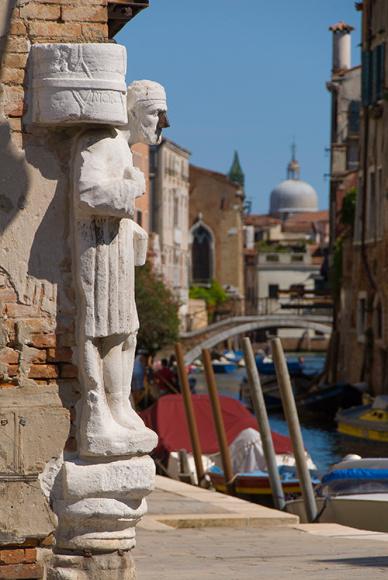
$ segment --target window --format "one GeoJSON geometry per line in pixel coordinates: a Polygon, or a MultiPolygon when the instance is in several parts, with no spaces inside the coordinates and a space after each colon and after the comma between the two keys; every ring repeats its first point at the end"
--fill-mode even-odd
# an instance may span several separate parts
{"type": "Polygon", "coordinates": [[[193,241],[192,242],[192,280],[194,284],[210,284],[212,278],[213,268],[213,237],[210,231],[201,224],[192,230],[193,241]]]}
{"type": "Polygon", "coordinates": [[[375,306],[375,307],[373,315],[373,325],[375,337],[377,339],[383,339],[383,309],[382,304],[380,300],[378,300],[375,306]]]}
{"type": "Polygon", "coordinates": [[[360,101],[352,100],[349,105],[348,110],[348,133],[352,135],[353,134],[358,134],[360,130],[360,101]]]}
{"type": "Polygon", "coordinates": [[[366,328],[367,320],[367,298],[366,293],[360,293],[358,298],[357,309],[357,333],[359,341],[363,341],[366,328]]]}
{"type": "Polygon", "coordinates": [[[377,214],[378,210],[376,202],[376,184],[375,171],[373,170],[369,172],[368,178],[367,201],[367,236],[366,236],[368,240],[373,240],[376,238],[377,228],[377,214]]]}
{"type": "Polygon", "coordinates": [[[359,163],[359,145],[358,140],[350,140],[348,143],[346,153],[347,151],[347,168],[349,171],[353,171],[358,169],[359,163]]]}
{"type": "Polygon", "coordinates": [[[173,198],[173,223],[174,227],[178,227],[179,225],[179,199],[176,194],[175,194],[173,198]]]}
{"type": "Polygon", "coordinates": [[[385,73],[384,69],[385,65],[385,43],[382,43],[374,48],[372,51],[364,51],[362,54],[362,105],[367,106],[372,105],[383,98],[384,91],[385,73]]]}
{"type": "Polygon", "coordinates": [[[277,254],[267,254],[266,257],[266,261],[269,262],[279,262],[279,255],[277,254]]]}
{"type": "Polygon", "coordinates": [[[270,299],[278,299],[279,297],[279,285],[277,284],[269,284],[268,289],[268,295],[270,299]]]}
{"type": "Polygon", "coordinates": [[[296,255],[291,255],[291,262],[303,262],[304,260],[304,254],[294,254],[296,255]]]}

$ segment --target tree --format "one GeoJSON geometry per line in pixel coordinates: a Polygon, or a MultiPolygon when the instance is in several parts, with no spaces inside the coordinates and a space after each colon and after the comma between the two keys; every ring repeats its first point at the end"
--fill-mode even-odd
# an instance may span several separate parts
{"type": "Polygon", "coordinates": [[[177,341],[179,333],[179,317],[178,315],[179,303],[172,291],[166,286],[161,276],[152,271],[151,265],[147,262],[145,266],[136,269],[135,295],[140,325],[138,336],[138,347],[145,350],[150,353],[153,354],[167,345],[177,341]]]}

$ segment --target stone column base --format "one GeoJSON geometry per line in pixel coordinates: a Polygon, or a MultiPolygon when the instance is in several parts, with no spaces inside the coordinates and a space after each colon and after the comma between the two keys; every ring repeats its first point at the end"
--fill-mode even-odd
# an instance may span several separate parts
{"type": "Polygon", "coordinates": [[[116,552],[112,553],[86,556],[74,555],[54,555],[48,567],[47,574],[47,580],[136,580],[136,576],[135,565],[130,551],[125,552],[116,552]]]}

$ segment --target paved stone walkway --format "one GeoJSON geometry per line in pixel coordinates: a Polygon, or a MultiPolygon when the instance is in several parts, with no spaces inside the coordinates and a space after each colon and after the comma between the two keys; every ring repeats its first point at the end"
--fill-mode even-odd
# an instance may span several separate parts
{"type": "Polygon", "coordinates": [[[158,477],[157,489],[150,497],[150,513],[139,527],[137,534],[137,547],[134,552],[139,580],[269,580],[298,579],[309,580],[367,580],[371,578],[388,578],[388,534],[367,532],[330,524],[299,525],[293,515],[288,519],[286,514],[202,490],[158,477]]]}

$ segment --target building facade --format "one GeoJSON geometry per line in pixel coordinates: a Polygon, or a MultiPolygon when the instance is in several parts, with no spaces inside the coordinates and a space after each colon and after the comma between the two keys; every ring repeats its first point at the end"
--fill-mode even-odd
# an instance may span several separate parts
{"type": "Polygon", "coordinates": [[[136,199],[136,210],[135,221],[148,233],[150,233],[150,196],[149,189],[150,191],[149,170],[149,147],[147,144],[139,143],[131,147],[134,165],[140,169],[144,173],[146,188],[144,194],[136,199]]]}
{"type": "Polygon", "coordinates": [[[212,280],[216,280],[225,290],[229,298],[226,308],[225,314],[242,314],[244,310],[244,261],[243,250],[244,246],[243,211],[244,192],[241,183],[234,181],[227,175],[191,165],[190,170],[190,212],[189,217],[191,240],[191,286],[210,286],[212,280]]]}
{"type": "Polygon", "coordinates": [[[386,99],[387,62],[386,51],[388,36],[388,4],[383,0],[367,0],[356,4],[362,15],[362,62],[360,128],[360,160],[355,217],[352,237],[348,236],[344,243],[341,264],[340,291],[340,307],[337,343],[334,349],[339,355],[335,367],[337,378],[353,382],[367,382],[374,394],[388,393],[388,359],[387,355],[388,339],[388,292],[386,271],[388,262],[388,223],[387,219],[388,165],[387,157],[388,105],[386,99]]]}
{"type": "Polygon", "coordinates": [[[150,231],[158,237],[152,241],[154,248],[159,246],[160,256],[160,269],[165,281],[174,292],[181,304],[179,313],[182,324],[182,331],[186,329],[187,323],[189,296],[189,267],[190,263],[189,248],[189,164],[190,152],[169,140],[164,139],[161,144],[150,148],[150,194],[151,198],[150,213],[150,231]]]}
{"type": "MultiPolygon", "coordinates": [[[[327,300],[325,268],[329,235],[328,211],[318,211],[318,197],[312,186],[300,179],[300,167],[296,159],[295,145],[292,149],[292,158],[287,168],[287,178],[274,188],[270,196],[269,215],[246,215],[244,221],[247,239],[246,238],[245,256],[256,256],[256,286],[251,278],[251,270],[246,271],[247,286],[250,298],[249,302],[252,313],[256,303],[256,314],[271,314],[282,312],[298,313],[302,315],[311,312],[316,313],[331,307],[331,300],[327,300]]],[[[282,330],[279,334],[284,338],[299,337],[302,332],[296,330],[288,331],[282,330]]]]}

